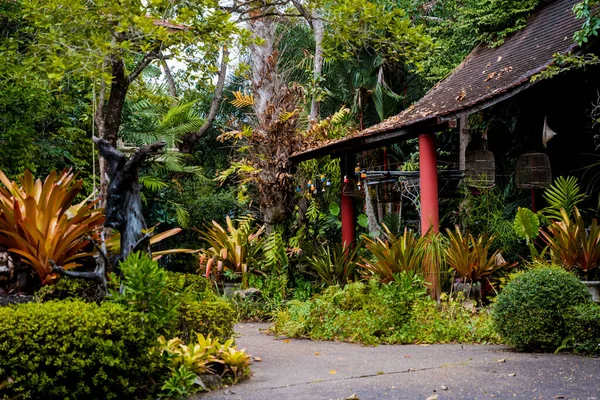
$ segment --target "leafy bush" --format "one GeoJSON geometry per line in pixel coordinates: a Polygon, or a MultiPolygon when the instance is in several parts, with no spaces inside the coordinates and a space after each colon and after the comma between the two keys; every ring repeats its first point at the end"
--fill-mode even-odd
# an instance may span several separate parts
{"type": "Polygon", "coordinates": [[[168,272],[167,275],[167,281],[165,289],[170,296],[175,296],[192,294],[195,300],[211,299],[216,296],[213,290],[211,281],[199,275],[195,274],[178,273],[168,272]]]}
{"type": "Polygon", "coordinates": [[[567,338],[561,347],[572,348],[576,353],[593,354],[600,354],[600,305],[592,302],[588,302],[574,307],[571,311],[565,314],[565,323],[568,330],[568,334],[567,338]]]}
{"type": "Polygon", "coordinates": [[[18,255],[26,263],[33,267],[42,284],[50,284],[57,277],[52,272],[51,261],[67,270],[79,266],[78,260],[90,254],[83,252],[89,244],[85,239],[86,235],[93,235],[105,220],[101,209],[94,209],[94,203],[83,202],[75,205],[72,204],[82,187],[83,181],[75,181],[76,175],[65,169],[60,175],[54,171],[43,182],[40,180],[34,181],[33,175],[27,170],[20,180],[20,185],[11,181],[0,171],[0,180],[4,185],[0,190],[0,242],[8,247],[10,252],[18,255]]]}
{"type": "Polygon", "coordinates": [[[130,309],[148,315],[153,325],[160,331],[167,329],[177,318],[177,304],[173,302],[167,291],[167,282],[168,272],[160,267],[157,262],[151,259],[148,254],[142,252],[130,253],[125,261],[121,262],[120,267],[122,278],[113,273],[111,275],[111,301],[125,305],[130,309]]]}
{"type": "Polygon", "coordinates": [[[498,297],[493,310],[493,318],[495,327],[505,342],[520,350],[534,350],[553,351],[559,347],[562,341],[568,334],[568,327],[565,321],[565,316],[569,311],[570,307],[590,302],[590,295],[586,287],[572,274],[560,268],[552,267],[541,267],[519,274],[511,281],[505,287],[498,297]]]}
{"type": "Polygon", "coordinates": [[[153,370],[153,360],[149,354],[149,350],[156,340],[155,332],[142,322],[144,318],[141,314],[129,311],[116,304],[106,303],[101,306],[74,300],[42,302],[0,308],[0,396],[53,399],[98,399],[135,398],[151,385],[149,378],[153,370]]]}
{"type": "Polygon", "coordinates": [[[233,327],[237,320],[237,313],[227,300],[216,297],[210,299],[198,301],[194,300],[193,296],[188,295],[181,297],[178,309],[179,315],[174,326],[173,336],[179,336],[185,341],[193,338],[195,333],[206,335],[210,334],[217,339],[226,340],[232,337],[234,333],[233,327]]]}
{"type": "Polygon", "coordinates": [[[454,342],[467,343],[491,343],[498,342],[499,338],[493,327],[492,320],[488,310],[472,311],[464,306],[461,298],[453,299],[442,293],[440,304],[430,299],[418,300],[413,306],[409,322],[402,327],[399,332],[392,335],[391,342],[407,344],[412,343],[449,343],[454,342]]]}
{"type": "Polygon", "coordinates": [[[99,287],[97,281],[69,278],[71,277],[61,277],[52,284],[41,287],[39,291],[36,293],[36,297],[39,301],[60,300],[69,298],[82,299],[88,301],[95,301],[98,297],[98,291],[99,287]]]}
{"type": "Polygon", "coordinates": [[[333,285],[307,302],[290,301],[287,309],[278,312],[273,329],[275,333],[293,337],[305,337],[318,340],[337,340],[370,344],[386,343],[394,330],[399,328],[408,321],[411,308],[415,300],[423,298],[426,293],[424,281],[420,276],[404,272],[394,276],[392,282],[384,284],[375,281],[351,283],[342,288],[333,285]]]}

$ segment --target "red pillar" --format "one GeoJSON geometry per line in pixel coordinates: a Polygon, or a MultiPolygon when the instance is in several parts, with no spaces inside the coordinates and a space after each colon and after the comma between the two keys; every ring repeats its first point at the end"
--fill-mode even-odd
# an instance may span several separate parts
{"type": "Polygon", "coordinates": [[[342,194],[341,199],[342,240],[343,246],[349,246],[353,245],[355,241],[356,231],[356,220],[354,206],[354,201],[353,197],[342,194]]]}
{"type": "Polygon", "coordinates": [[[340,164],[342,184],[341,203],[342,242],[344,246],[351,246],[355,243],[356,235],[356,220],[354,202],[354,197],[346,195],[344,195],[345,179],[349,180],[348,185],[353,188],[355,179],[354,162],[354,156],[349,154],[344,154],[340,159],[340,164]]]}
{"type": "Polygon", "coordinates": [[[437,158],[436,143],[434,134],[421,134],[419,137],[420,183],[421,203],[421,234],[427,233],[431,228],[435,233],[439,232],[438,187],[437,158]]]}

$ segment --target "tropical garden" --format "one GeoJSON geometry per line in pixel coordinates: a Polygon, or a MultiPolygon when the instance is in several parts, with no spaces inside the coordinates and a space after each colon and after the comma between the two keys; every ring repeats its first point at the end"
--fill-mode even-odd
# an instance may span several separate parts
{"type": "MultiPolygon", "coordinates": [[[[356,243],[342,243],[340,195],[345,188],[339,159],[328,156],[295,164],[290,159],[293,153],[351,135],[405,110],[454,69],[477,46],[500,47],[507,36],[524,28],[531,13],[553,0],[275,0],[271,1],[167,0],[0,0],[0,139],[3,151],[0,161],[0,398],[5,399],[152,398],[185,399],[194,393],[236,383],[251,377],[252,349],[238,349],[233,326],[240,321],[268,321],[271,335],[373,344],[502,343],[521,351],[568,351],[583,354],[600,354],[600,306],[592,295],[600,278],[600,239],[597,147],[584,166],[554,176],[550,185],[534,196],[517,188],[514,167],[518,155],[510,148],[496,160],[508,172],[485,188],[460,178],[443,188],[440,203],[440,233],[419,231],[419,194],[411,180],[388,181],[381,190],[367,184],[367,171],[419,171],[418,141],[411,138],[381,149],[357,153],[356,243]],[[134,217],[136,244],[128,247],[122,222],[134,217]],[[116,176],[134,161],[140,161],[134,173],[116,176]],[[130,189],[125,199],[116,186],[130,189]]],[[[589,51],[557,57],[554,66],[536,79],[548,81],[598,67],[593,45],[600,26],[595,0],[584,0],[572,9],[582,26],[571,40],[589,51]]],[[[521,98],[467,117],[473,139],[484,142],[501,128],[519,126],[521,98]]],[[[459,128],[437,133],[440,170],[458,159],[459,128]]],[[[586,101],[584,131],[591,143],[597,141],[600,103],[597,96],[586,101]]]]}

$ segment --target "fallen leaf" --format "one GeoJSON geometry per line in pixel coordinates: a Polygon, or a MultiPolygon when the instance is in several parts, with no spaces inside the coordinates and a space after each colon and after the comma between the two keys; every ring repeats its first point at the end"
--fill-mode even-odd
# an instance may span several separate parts
{"type": "Polygon", "coordinates": [[[516,373],[509,373],[508,376],[512,376],[510,377],[515,376],[516,376],[516,373]]]}
{"type": "Polygon", "coordinates": [[[346,398],[345,400],[359,400],[359,399],[356,394],[352,394],[352,395],[346,398]]]}
{"type": "Polygon", "coordinates": [[[337,373],[336,370],[331,370],[330,369],[329,374],[335,375],[337,373]]]}
{"type": "Polygon", "coordinates": [[[290,340],[288,339],[283,340],[284,343],[290,343],[290,340]]]}
{"type": "Polygon", "coordinates": [[[404,358],[411,358],[411,356],[404,356],[404,358]]]}
{"type": "Polygon", "coordinates": [[[505,363],[506,361],[506,359],[500,359],[496,361],[499,363],[505,363]]]}
{"type": "Polygon", "coordinates": [[[254,361],[258,362],[262,362],[262,358],[260,357],[254,357],[254,361]]]}
{"type": "Polygon", "coordinates": [[[554,399],[563,399],[567,397],[564,396],[558,395],[560,396],[555,396],[554,399]]]}
{"type": "Polygon", "coordinates": [[[431,396],[426,399],[427,400],[438,400],[438,396],[439,395],[435,394],[431,396]]]}
{"type": "Polygon", "coordinates": [[[315,356],[320,356],[320,354],[321,353],[317,352],[316,351],[315,356]]]}
{"type": "Polygon", "coordinates": [[[420,344],[420,346],[430,346],[430,344],[424,343],[425,344],[420,344]]]}
{"type": "Polygon", "coordinates": [[[441,385],[440,388],[445,391],[446,390],[448,390],[448,387],[443,385],[441,385]]]}
{"type": "Polygon", "coordinates": [[[499,56],[497,60],[497,62],[501,61],[502,60],[502,56],[499,56]]]}

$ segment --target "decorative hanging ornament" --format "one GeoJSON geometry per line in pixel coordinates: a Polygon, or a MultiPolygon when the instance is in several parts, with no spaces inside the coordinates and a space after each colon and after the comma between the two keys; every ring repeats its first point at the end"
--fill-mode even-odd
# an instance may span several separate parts
{"type": "Polygon", "coordinates": [[[309,188],[310,190],[313,185],[312,180],[309,180],[307,183],[308,190],[309,188]]]}
{"type": "Polygon", "coordinates": [[[360,164],[357,164],[356,168],[355,166],[355,174],[358,175],[359,175],[361,168],[360,169],[360,164]]]}
{"type": "Polygon", "coordinates": [[[327,179],[326,184],[327,187],[331,186],[331,180],[329,179],[327,179]]]}
{"type": "Polygon", "coordinates": [[[324,182],[325,180],[326,179],[324,174],[321,174],[320,177],[321,182],[324,182]]]}
{"type": "Polygon", "coordinates": [[[343,182],[345,183],[349,183],[349,180],[347,176],[344,176],[344,178],[343,182]]]}
{"type": "Polygon", "coordinates": [[[296,192],[299,192],[297,193],[301,192],[301,187],[299,186],[296,187],[296,192]]]}
{"type": "Polygon", "coordinates": [[[361,169],[360,174],[361,179],[366,179],[367,177],[367,175],[366,170],[362,170],[361,169]]]}

